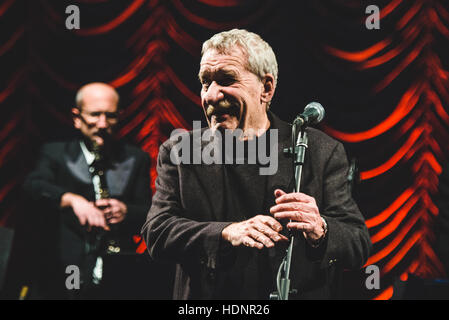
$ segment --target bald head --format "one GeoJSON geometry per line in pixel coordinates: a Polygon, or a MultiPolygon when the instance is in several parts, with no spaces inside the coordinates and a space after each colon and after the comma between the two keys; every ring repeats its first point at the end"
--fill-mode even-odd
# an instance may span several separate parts
{"type": "Polygon", "coordinates": [[[76,96],[76,107],[72,108],[73,119],[75,128],[81,131],[87,141],[95,142],[99,146],[105,145],[105,141],[112,137],[115,128],[118,122],[118,109],[119,95],[113,87],[104,83],[89,83],[80,88],[76,96]]]}
{"type": "Polygon", "coordinates": [[[111,86],[105,83],[97,82],[93,82],[95,83],[90,83],[83,86],[78,90],[76,97],[76,106],[81,110],[86,100],[93,101],[97,101],[106,100],[111,102],[118,106],[119,100],[119,96],[116,90],[111,86]]]}

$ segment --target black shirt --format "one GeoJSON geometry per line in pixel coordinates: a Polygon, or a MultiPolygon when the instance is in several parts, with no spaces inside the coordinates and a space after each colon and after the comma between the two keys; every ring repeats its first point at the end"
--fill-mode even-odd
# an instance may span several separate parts
{"type": "MultiPolygon", "coordinates": [[[[272,249],[265,248],[260,250],[243,246],[232,247],[227,243],[223,246],[228,246],[228,254],[222,258],[227,260],[226,267],[220,274],[215,298],[220,299],[268,299],[270,294],[273,290],[274,281],[277,270],[273,270],[273,263],[269,261],[273,254],[272,249]]],[[[274,196],[272,190],[267,190],[267,175],[261,175],[259,161],[251,165],[251,156],[248,152],[254,152],[254,149],[250,149],[247,141],[235,143],[243,143],[245,152],[243,164],[223,164],[224,184],[233,187],[225,190],[229,205],[225,213],[228,221],[240,222],[261,214],[270,215],[269,210],[274,203],[274,196]]],[[[266,138],[267,156],[269,151],[269,136],[265,134],[255,140],[266,138]]]]}

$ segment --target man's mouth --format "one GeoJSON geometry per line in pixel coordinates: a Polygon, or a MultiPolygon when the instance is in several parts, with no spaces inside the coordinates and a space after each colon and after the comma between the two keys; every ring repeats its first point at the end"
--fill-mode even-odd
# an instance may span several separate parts
{"type": "Polygon", "coordinates": [[[215,117],[215,121],[218,122],[223,122],[227,120],[228,118],[229,120],[229,115],[225,114],[223,114],[217,115],[219,114],[215,114],[211,117],[215,117]]]}
{"type": "Polygon", "coordinates": [[[108,129],[100,129],[94,133],[94,135],[104,138],[106,138],[110,136],[111,134],[108,129]]]}
{"type": "Polygon", "coordinates": [[[104,130],[93,133],[92,137],[95,139],[96,138],[100,138],[103,142],[104,143],[108,143],[111,138],[112,138],[111,134],[110,134],[106,131],[102,131],[104,130]]]}
{"type": "Polygon", "coordinates": [[[222,100],[216,105],[209,105],[207,108],[206,113],[208,118],[212,119],[213,116],[217,122],[222,122],[230,118],[231,117],[235,117],[239,118],[240,113],[240,109],[238,105],[232,103],[227,100],[222,100]]]}

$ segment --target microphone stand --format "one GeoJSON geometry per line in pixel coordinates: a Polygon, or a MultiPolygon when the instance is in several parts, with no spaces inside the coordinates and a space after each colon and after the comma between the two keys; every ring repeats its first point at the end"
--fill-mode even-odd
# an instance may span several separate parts
{"type": "MultiPolygon", "coordinates": [[[[296,118],[292,125],[292,146],[283,150],[288,155],[292,156],[295,175],[295,192],[300,192],[300,186],[303,166],[305,157],[305,153],[308,146],[307,132],[305,130],[306,126],[302,120],[300,123],[300,131],[297,130],[298,122],[296,118]]],[[[270,294],[270,300],[289,300],[289,293],[297,293],[296,289],[290,290],[290,271],[293,248],[294,241],[294,237],[292,234],[289,245],[286,251],[286,254],[279,268],[276,280],[277,287],[277,291],[270,294]]]]}

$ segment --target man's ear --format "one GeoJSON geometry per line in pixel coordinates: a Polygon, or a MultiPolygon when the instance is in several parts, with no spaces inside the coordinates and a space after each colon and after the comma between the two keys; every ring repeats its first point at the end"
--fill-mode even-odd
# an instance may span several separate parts
{"type": "Polygon", "coordinates": [[[74,107],[71,111],[72,113],[72,117],[74,125],[75,128],[80,129],[81,126],[80,111],[78,108],[74,107]]]}
{"type": "Polygon", "coordinates": [[[263,87],[263,91],[261,95],[261,101],[264,103],[269,103],[271,100],[274,94],[276,85],[275,83],[274,76],[271,74],[265,74],[263,81],[262,79],[263,87]]]}

